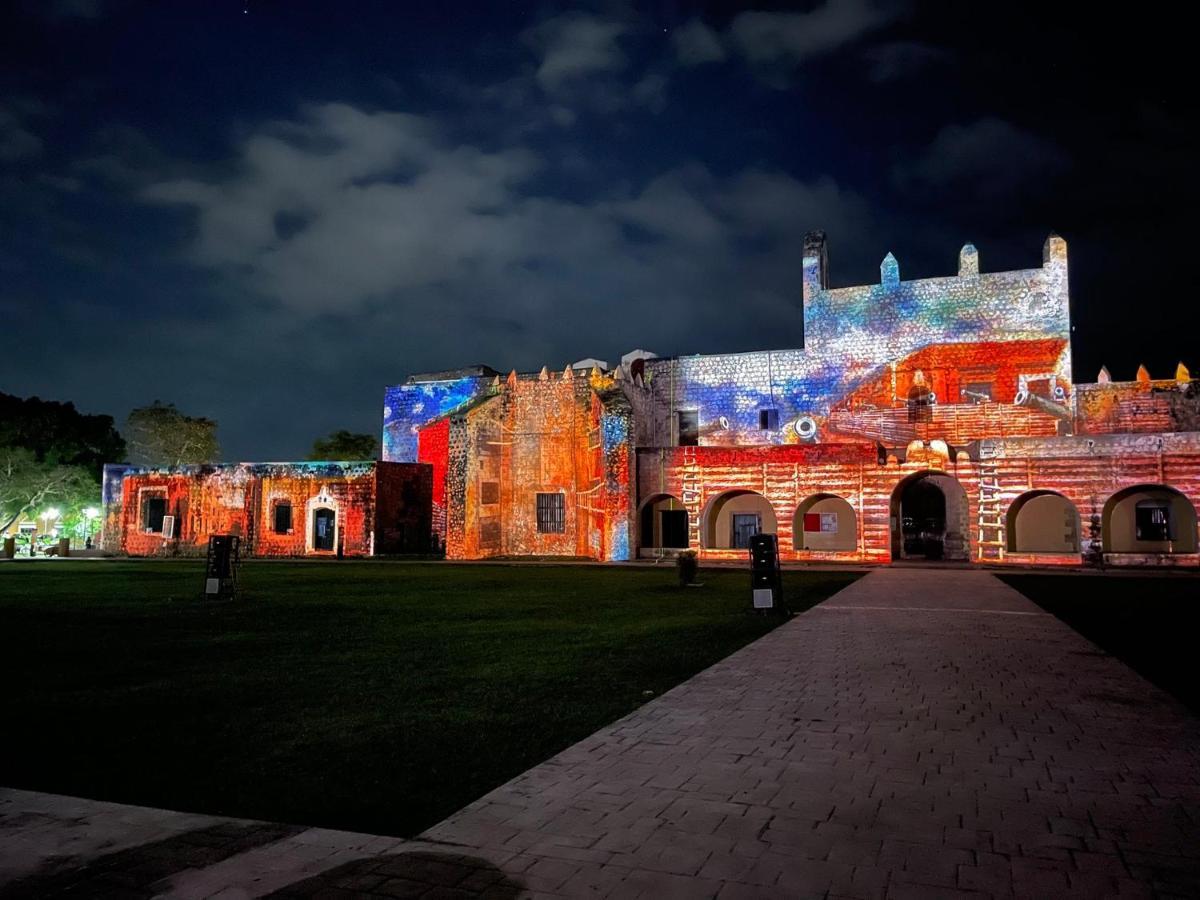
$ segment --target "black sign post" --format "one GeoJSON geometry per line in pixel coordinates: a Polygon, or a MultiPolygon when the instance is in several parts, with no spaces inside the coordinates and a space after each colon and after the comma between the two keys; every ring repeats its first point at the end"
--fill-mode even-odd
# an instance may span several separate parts
{"type": "Polygon", "coordinates": [[[784,613],[782,592],[781,573],[776,535],[772,534],[756,534],[751,537],[749,546],[752,581],[752,596],[753,608],[758,611],[784,613]]]}
{"type": "Polygon", "coordinates": [[[239,537],[232,535],[212,535],[209,540],[207,555],[204,593],[205,599],[234,599],[236,595],[236,577],[239,560],[239,537]]]}

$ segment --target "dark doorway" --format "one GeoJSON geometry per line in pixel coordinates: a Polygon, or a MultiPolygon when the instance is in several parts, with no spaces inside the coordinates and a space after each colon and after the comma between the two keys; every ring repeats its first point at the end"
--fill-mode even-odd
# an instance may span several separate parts
{"type": "Polygon", "coordinates": [[[290,503],[286,501],[282,501],[277,503],[274,509],[274,532],[277,534],[288,534],[292,529],[292,507],[290,503]]]}
{"type": "Polygon", "coordinates": [[[932,481],[918,478],[905,487],[900,500],[900,509],[903,557],[909,558],[942,559],[944,555],[944,546],[946,530],[946,498],[942,490],[932,481]]]}
{"type": "Polygon", "coordinates": [[[683,549],[688,548],[688,525],[687,510],[661,510],[661,544],[662,548],[683,549]]]}
{"type": "Polygon", "coordinates": [[[146,531],[161,534],[167,509],[167,497],[150,497],[145,500],[144,515],[144,526],[146,531]]]}
{"type": "Polygon", "coordinates": [[[313,511],[313,549],[320,551],[332,551],[335,547],[335,511],[327,508],[320,508],[313,511]]]}
{"type": "Polygon", "coordinates": [[[693,446],[698,445],[699,431],[699,411],[678,411],[678,446],[693,446]]]}
{"type": "Polygon", "coordinates": [[[751,537],[761,532],[761,517],[757,514],[750,514],[734,513],[732,517],[732,526],[731,547],[737,549],[749,549],[751,537]]]}

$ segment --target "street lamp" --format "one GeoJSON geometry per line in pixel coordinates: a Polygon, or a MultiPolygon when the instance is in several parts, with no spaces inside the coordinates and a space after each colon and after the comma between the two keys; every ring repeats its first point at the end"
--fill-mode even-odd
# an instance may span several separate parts
{"type": "MultiPolygon", "coordinates": [[[[40,517],[44,522],[43,533],[49,534],[50,530],[50,522],[58,519],[60,515],[60,511],[56,508],[49,508],[42,513],[40,517]]],[[[31,541],[30,551],[32,556],[37,541],[31,541]]]]}

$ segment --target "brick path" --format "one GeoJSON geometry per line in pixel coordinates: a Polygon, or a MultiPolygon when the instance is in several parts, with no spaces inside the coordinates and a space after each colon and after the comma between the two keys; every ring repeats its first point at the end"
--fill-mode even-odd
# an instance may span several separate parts
{"type": "Polygon", "coordinates": [[[632,714],[466,807],[413,842],[191,817],[148,842],[146,822],[126,812],[132,839],[113,821],[120,810],[170,818],[178,815],[0,790],[0,894],[48,896],[71,887],[109,887],[111,896],[256,896],[280,890],[289,895],[470,897],[557,896],[675,897],[1188,896],[1200,895],[1200,723],[1149,684],[985,572],[884,568],[632,714]],[[67,821],[28,810],[54,800],[79,804],[78,848],[60,839],[67,821]],[[95,827],[118,843],[97,849],[95,827]],[[165,875],[162,859],[187,860],[165,875]],[[37,862],[18,870],[22,850],[37,862]]]}

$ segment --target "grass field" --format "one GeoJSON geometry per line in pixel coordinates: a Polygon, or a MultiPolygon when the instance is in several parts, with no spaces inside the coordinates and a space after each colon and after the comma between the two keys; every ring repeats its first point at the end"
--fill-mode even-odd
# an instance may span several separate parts
{"type": "Polygon", "coordinates": [[[1119,658],[1156,685],[1175,696],[1195,713],[1200,714],[1200,684],[1195,675],[1196,634],[1200,629],[1200,577],[1189,575],[1135,575],[1115,574],[1103,576],[1003,574],[999,577],[1113,656],[1119,658]]]}
{"type": "MultiPolygon", "coordinates": [[[[633,709],[770,630],[777,622],[750,613],[748,572],[701,570],[702,588],[679,589],[672,569],[379,563],[254,562],[242,568],[243,599],[229,605],[200,602],[202,562],[103,562],[0,564],[0,784],[146,805],[412,836],[504,781],[633,709]]],[[[793,610],[808,608],[855,579],[856,573],[787,573],[784,579],[793,610]]]]}

